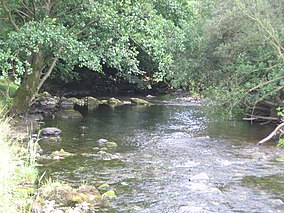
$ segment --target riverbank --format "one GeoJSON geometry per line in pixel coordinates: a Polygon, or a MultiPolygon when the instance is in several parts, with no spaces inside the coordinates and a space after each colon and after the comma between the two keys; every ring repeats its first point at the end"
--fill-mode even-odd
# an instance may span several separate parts
{"type": "Polygon", "coordinates": [[[2,118],[0,121],[0,154],[1,158],[0,169],[0,212],[18,213],[21,212],[30,212],[30,205],[33,199],[33,195],[35,190],[34,186],[38,176],[38,172],[35,166],[35,162],[33,154],[30,149],[21,147],[9,138],[9,136],[11,129],[9,124],[8,119],[2,118]]]}

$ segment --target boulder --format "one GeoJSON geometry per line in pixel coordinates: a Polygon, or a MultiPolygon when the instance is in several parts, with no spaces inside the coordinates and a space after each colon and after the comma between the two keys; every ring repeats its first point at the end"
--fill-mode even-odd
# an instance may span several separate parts
{"type": "Polygon", "coordinates": [[[151,103],[145,100],[138,98],[132,98],[130,99],[131,103],[132,103],[136,105],[151,105],[151,103]]]}
{"type": "Polygon", "coordinates": [[[52,96],[48,93],[46,92],[43,93],[38,95],[38,97],[36,97],[35,104],[36,107],[39,108],[43,109],[44,110],[49,110],[53,109],[57,107],[60,99],[58,98],[60,97],[52,96]]]}
{"type": "Polygon", "coordinates": [[[113,97],[109,99],[108,102],[109,105],[123,105],[123,102],[120,100],[113,97]]]}
{"type": "Polygon", "coordinates": [[[84,106],[85,104],[85,100],[84,99],[80,99],[73,97],[69,98],[67,100],[72,102],[75,104],[73,105],[84,106]]]}
{"type": "Polygon", "coordinates": [[[101,204],[102,198],[102,197],[100,193],[96,187],[94,186],[83,185],[79,187],[79,188],[74,195],[73,194],[72,201],[75,203],[81,203],[86,202],[92,205],[92,206],[101,204]]]}
{"type": "Polygon", "coordinates": [[[64,110],[69,109],[73,109],[75,104],[74,101],[67,99],[63,97],[62,97],[59,103],[60,108],[64,110]]]}
{"type": "Polygon", "coordinates": [[[56,202],[57,205],[68,205],[70,200],[72,200],[73,194],[73,188],[70,186],[66,184],[58,183],[60,182],[56,182],[44,186],[38,189],[38,196],[42,198],[48,198],[48,199],[53,201],[56,202]]]}
{"type": "Polygon", "coordinates": [[[80,112],[73,109],[70,109],[66,110],[61,110],[55,113],[55,117],[59,119],[74,119],[83,118],[82,114],[80,112]]]}
{"type": "Polygon", "coordinates": [[[99,106],[100,103],[101,105],[101,102],[97,99],[93,97],[90,96],[86,98],[87,102],[87,104],[88,110],[92,110],[99,106]]]}
{"type": "Polygon", "coordinates": [[[57,128],[53,127],[47,127],[45,128],[44,128],[41,130],[41,134],[44,136],[59,136],[61,134],[61,130],[57,128]]]}

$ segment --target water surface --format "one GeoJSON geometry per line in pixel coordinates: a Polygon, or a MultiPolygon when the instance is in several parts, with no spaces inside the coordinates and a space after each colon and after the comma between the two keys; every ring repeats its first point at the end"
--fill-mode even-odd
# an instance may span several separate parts
{"type": "Polygon", "coordinates": [[[85,112],[83,120],[71,120],[65,121],[51,120],[46,123],[47,126],[55,126],[62,129],[62,142],[49,144],[45,142],[41,144],[46,152],[62,149],[77,155],[58,161],[46,161],[40,171],[46,171],[48,175],[70,183],[76,187],[83,183],[96,184],[107,182],[116,192],[117,198],[111,202],[110,206],[99,211],[104,212],[264,212],[284,212],[284,200],[283,173],[284,163],[274,160],[278,157],[284,156],[284,151],[276,148],[274,144],[257,147],[256,142],[269,134],[273,127],[254,125],[243,122],[232,122],[210,121],[205,115],[199,105],[189,103],[178,100],[156,100],[156,104],[150,107],[124,106],[113,108],[103,105],[90,112],[85,112]],[[96,141],[101,138],[105,138],[118,144],[117,148],[106,151],[119,157],[121,159],[106,160],[96,155],[98,151],[92,148],[99,147],[96,141]],[[203,179],[199,175],[209,177],[203,179]]]}

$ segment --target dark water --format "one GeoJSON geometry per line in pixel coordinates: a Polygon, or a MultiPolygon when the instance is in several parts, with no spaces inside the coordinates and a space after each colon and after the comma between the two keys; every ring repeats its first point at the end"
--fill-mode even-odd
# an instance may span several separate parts
{"type": "Polygon", "coordinates": [[[48,175],[78,186],[84,183],[97,185],[106,182],[116,191],[117,197],[108,208],[99,211],[104,212],[227,212],[284,212],[284,178],[283,174],[284,162],[279,162],[274,159],[284,156],[284,151],[276,148],[273,144],[258,147],[254,144],[271,131],[273,127],[265,127],[242,122],[213,122],[206,118],[200,106],[176,100],[170,101],[159,101],[157,105],[146,107],[125,106],[114,108],[106,106],[101,106],[91,112],[85,113],[83,120],[72,120],[64,121],[54,120],[48,121],[46,125],[59,127],[62,131],[62,142],[49,144],[42,142],[42,147],[47,151],[63,149],[76,155],[59,161],[52,160],[44,163],[40,171],[46,171],[48,175]],[[121,158],[112,160],[102,159],[93,148],[99,145],[95,142],[101,138],[105,138],[118,144],[117,148],[106,151],[121,158]]]}

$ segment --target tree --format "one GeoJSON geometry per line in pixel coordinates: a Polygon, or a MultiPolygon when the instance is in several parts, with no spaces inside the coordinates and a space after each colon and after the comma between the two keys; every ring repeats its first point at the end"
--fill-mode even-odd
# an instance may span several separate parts
{"type": "Polygon", "coordinates": [[[205,87],[213,100],[216,107],[216,104],[225,106],[228,113],[233,113],[237,111],[241,108],[253,114],[260,108],[258,104],[268,101],[276,105],[280,105],[284,95],[283,92],[284,88],[283,55],[284,36],[283,32],[284,22],[283,11],[284,5],[283,1],[261,0],[246,1],[244,0],[233,0],[229,1],[220,1],[212,13],[212,17],[205,26],[204,34],[207,47],[204,48],[204,61],[202,71],[206,77],[206,81],[205,87]]]}
{"type": "Polygon", "coordinates": [[[2,50],[7,51],[23,63],[24,72],[19,72],[14,66],[12,70],[22,81],[15,95],[13,103],[13,112],[20,114],[24,113],[29,106],[42,85],[54,70],[59,70],[66,76],[71,76],[74,66],[83,66],[98,72],[102,72],[101,64],[105,64],[118,70],[118,75],[127,79],[132,82],[139,81],[138,77],[146,74],[157,77],[156,80],[162,80],[167,73],[172,62],[172,54],[166,50],[170,33],[173,40],[177,34],[178,29],[171,21],[164,18],[155,10],[152,1],[144,0],[127,0],[123,1],[105,0],[94,1],[86,0],[65,0],[61,1],[55,0],[22,1],[18,0],[1,0],[0,19],[3,26],[0,31],[1,45],[2,50]],[[142,53],[156,65],[151,72],[141,69],[138,58],[142,53]]]}

